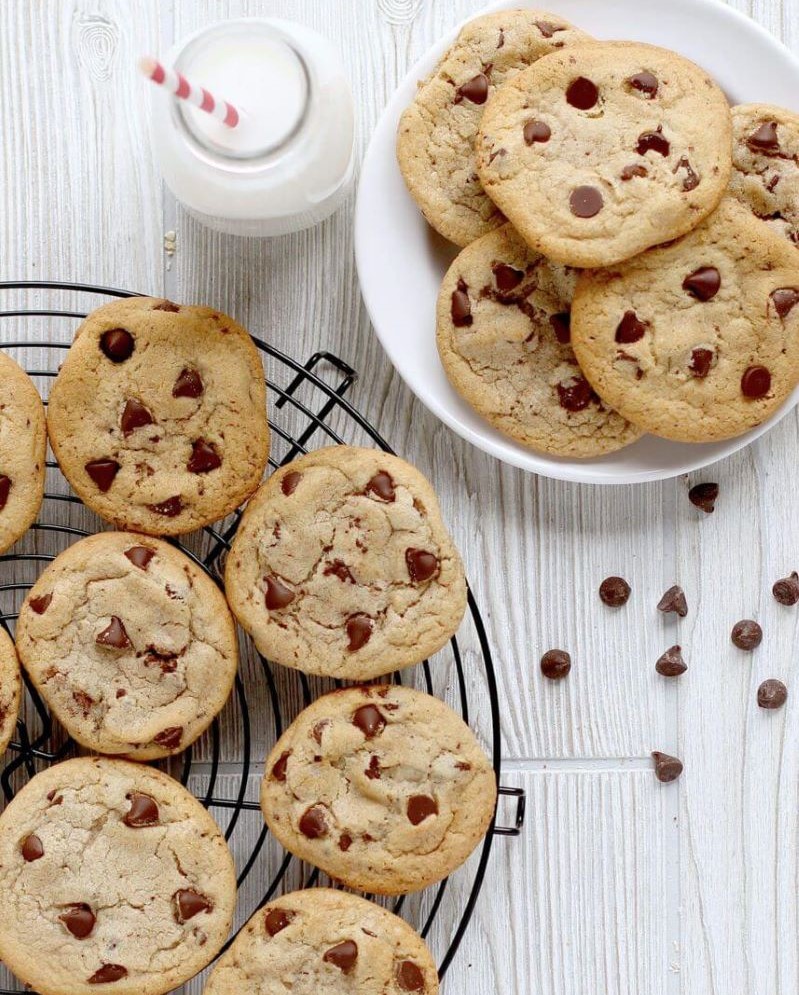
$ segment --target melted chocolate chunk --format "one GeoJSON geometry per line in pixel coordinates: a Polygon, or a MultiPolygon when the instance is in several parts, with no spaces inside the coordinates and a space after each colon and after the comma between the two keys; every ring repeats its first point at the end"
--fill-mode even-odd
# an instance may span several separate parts
{"type": "Polygon", "coordinates": [[[463,279],[459,279],[456,290],[452,293],[451,302],[451,317],[455,327],[467,327],[472,325],[473,321],[471,310],[470,300],[468,294],[468,286],[463,279]]]}
{"type": "Polygon", "coordinates": [[[325,565],[323,572],[323,576],[335,576],[343,583],[348,583],[355,584],[356,581],[348,566],[341,559],[336,559],[325,565]]]}
{"type": "Polygon", "coordinates": [[[155,513],[168,517],[176,517],[183,511],[183,503],[180,495],[176,495],[154,505],[148,505],[148,508],[155,513]]]}
{"type": "Polygon", "coordinates": [[[706,302],[715,297],[721,287],[721,277],[717,268],[710,266],[705,266],[697,269],[684,278],[682,285],[683,289],[701,302],[706,302]]]}
{"type": "Polygon", "coordinates": [[[180,306],[166,299],[153,306],[152,310],[158,310],[160,311],[176,313],[180,311],[180,306]]]}
{"type": "Polygon", "coordinates": [[[599,590],[599,594],[600,598],[605,605],[616,608],[625,605],[629,599],[631,591],[630,585],[623,578],[616,576],[612,576],[605,579],[601,584],[599,590]]]}
{"type": "Polygon", "coordinates": [[[648,176],[648,171],[646,167],[640,164],[631,164],[624,167],[621,172],[620,177],[622,181],[628,181],[635,177],[640,177],[642,178],[648,176]]]}
{"type": "Polygon", "coordinates": [[[685,170],[685,175],[683,179],[682,186],[684,192],[689,192],[697,188],[700,182],[700,178],[691,165],[687,157],[681,157],[673,171],[675,174],[681,169],[685,170]]]}
{"type": "Polygon", "coordinates": [[[550,38],[557,32],[566,30],[566,27],[558,25],[551,22],[543,21],[536,21],[535,23],[543,37],[550,38]]]}
{"type": "Polygon", "coordinates": [[[649,71],[643,71],[630,76],[627,81],[630,87],[640,92],[648,99],[653,99],[657,94],[659,85],[657,77],[649,71]]]}
{"type": "Polygon", "coordinates": [[[551,680],[560,680],[567,676],[571,669],[571,658],[569,653],[565,651],[557,649],[552,649],[544,653],[540,661],[540,667],[542,675],[551,680]]]}
{"type": "Polygon", "coordinates": [[[792,309],[799,301],[799,288],[788,287],[775,289],[770,296],[777,314],[782,319],[788,316],[792,309]]]}
{"type": "Polygon", "coordinates": [[[581,377],[572,377],[569,381],[559,383],[556,387],[560,406],[570,412],[577,412],[585,409],[596,396],[587,380],[581,377]]]}
{"type": "Polygon", "coordinates": [[[125,649],[133,647],[124,625],[120,618],[116,616],[112,616],[110,622],[106,628],[97,635],[95,640],[96,644],[116,649],[125,649]]]}
{"type": "Polygon", "coordinates": [[[271,775],[273,779],[279,782],[285,782],[286,780],[288,760],[291,755],[291,750],[287,751],[284,751],[272,767],[271,775]]]}
{"type": "Polygon", "coordinates": [[[731,634],[731,640],[737,648],[747,651],[753,650],[759,646],[762,640],[763,634],[761,626],[754,620],[745,619],[738,622],[734,625],[731,634]]]}
{"type": "Polygon", "coordinates": [[[49,607],[52,601],[53,593],[49,593],[40,597],[30,598],[28,603],[30,608],[37,614],[42,615],[49,607]]]}
{"type": "Polygon", "coordinates": [[[369,481],[366,486],[366,493],[378,499],[389,503],[394,502],[396,497],[395,490],[395,484],[390,474],[385,471],[378,471],[369,481]]]}
{"type": "Polygon", "coordinates": [[[403,991],[412,992],[425,992],[425,981],[424,976],[420,968],[413,962],[409,960],[403,960],[397,964],[395,971],[395,975],[398,987],[403,991]]]}
{"type": "Polygon", "coordinates": [[[181,743],[184,731],[182,726],[165,728],[154,737],[154,742],[161,747],[165,749],[177,749],[181,743]]]}
{"type": "Polygon", "coordinates": [[[348,639],[348,644],[347,648],[349,652],[355,652],[360,649],[368,643],[371,637],[374,626],[373,620],[369,616],[359,613],[349,617],[346,622],[346,631],[348,639]]]}
{"type": "Polygon", "coordinates": [[[347,852],[350,848],[353,842],[352,838],[349,834],[345,833],[340,836],[338,843],[339,849],[343,852],[347,852]]]}
{"type": "Polygon", "coordinates": [[[265,914],[264,919],[264,923],[266,931],[271,938],[288,927],[295,918],[297,914],[292,910],[277,907],[268,910],[265,914]]]}
{"type": "Polygon", "coordinates": [[[89,984],[106,984],[113,983],[122,979],[128,975],[128,971],[124,966],[116,964],[103,964],[98,970],[87,979],[89,984]]]}
{"type": "Polygon", "coordinates": [[[434,798],[424,795],[414,795],[409,798],[407,804],[407,816],[412,825],[418,825],[428,818],[438,814],[438,805],[434,798]]]}
{"type": "Polygon", "coordinates": [[[129,399],[126,404],[122,414],[120,424],[122,431],[125,436],[129,435],[138,428],[153,424],[154,420],[150,411],[144,404],[135,399],[129,399]]]}
{"type": "Polygon", "coordinates": [[[570,312],[563,312],[554,314],[549,317],[549,322],[557,340],[560,344],[565,345],[570,343],[570,312]]]}
{"type": "Polygon", "coordinates": [[[525,124],[523,131],[523,137],[526,144],[530,146],[536,143],[545,143],[549,141],[551,137],[551,128],[543,121],[532,119],[525,124]]]}
{"type": "Polygon", "coordinates": [[[759,365],[754,365],[747,368],[741,379],[741,389],[744,396],[750,399],[758,399],[767,395],[771,387],[771,376],[770,372],[766,367],[759,365]]]}
{"type": "Polygon", "coordinates": [[[375,706],[370,704],[362,706],[355,711],[352,717],[352,724],[356,726],[362,732],[366,739],[373,739],[382,732],[386,725],[386,720],[380,710],[375,706]]]}
{"type": "Polygon", "coordinates": [[[207,473],[220,467],[222,463],[222,459],[213,443],[211,443],[203,439],[198,439],[192,443],[192,453],[187,464],[187,470],[192,473],[199,474],[207,473]]]}
{"type": "Polygon", "coordinates": [[[101,492],[105,493],[109,490],[120,468],[120,464],[114,460],[109,458],[105,458],[86,462],[85,469],[88,475],[101,492]]]}
{"type": "Polygon", "coordinates": [[[687,602],[683,589],[678,585],[673,585],[664,594],[658,603],[657,609],[664,613],[675,613],[681,618],[686,616],[688,611],[687,602]]]}
{"type": "Polygon", "coordinates": [[[41,840],[36,834],[30,834],[21,842],[21,851],[23,858],[26,862],[33,862],[44,856],[44,848],[41,840]]]}
{"type": "Polygon", "coordinates": [[[66,908],[59,918],[69,932],[77,939],[85,939],[90,935],[96,922],[96,918],[90,906],[84,903],[75,903],[66,908]]]}
{"type": "Polygon", "coordinates": [[[11,479],[7,475],[3,474],[0,477],[0,512],[4,509],[7,503],[10,494],[12,483],[11,479]]]}
{"type": "Polygon", "coordinates": [[[580,186],[573,190],[570,196],[570,211],[577,217],[587,219],[595,216],[602,210],[604,203],[601,192],[594,186],[580,186]]]}
{"type": "Polygon", "coordinates": [[[159,825],[159,810],[155,799],[145,793],[134,792],[128,797],[130,808],[122,820],[125,825],[135,829],[159,825]]]}
{"type": "Polygon", "coordinates": [[[787,700],[788,692],[786,685],[782,681],[775,679],[768,679],[760,684],[757,693],[757,703],[760,708],[771,710],[777,709],[783,706],[787,700]]]}
{"type": "Polygon", "coordinates": [[[690,489],[688,496],[691,503],[702,511],[707,514],[713,513],[719,492],[719,484],[712,482],[698,483],[690,489]]]}
{"type": "Polygon", "coordinates": [[[712,350],[701,347],[697,347],[692,350],[690,359],[688,365],[689,372],[696,378],[703,378],[707,376],[711,368],[715,354],[712,350]]]}
{"type": "Polygon", "coordinates": [[[670,151],[670,143],[663,135],[660,127],[657,131],[651,132],[644,132],[639,136],[636,148],[637,153],[644,156],[648,151],[653,151],[665,157],[669,155],[670,151]]]}
{"type": "Polygon", "coordinates": [[[156,552],[152,549],[144,546],[135,546],[126,550],[124,554],[129,561],[135,566],[143,570],[147,570],[149,564],[156,552]]]}
{"type": "Polygon", "coordinates": [[[135,343],[132,335],[127,331],[121,328],[116,328],[103,333],[100,339],[100,347],[105,356],[114,363],[121,363],[128,359],[134,351],[135,343]]]}
{"type": "Polygon", "coordinates": [[[487,100],[489,89],[489,84],[487,76],[483,73],[479,73],[463,84],[456,91],[455,103],[460,103],[465,100],[478,105],[484,104],[487,100]]]}
{"type": "Polygon", "coordinates": [[[352,971],[357,961],[358,955],[358,948],[355,942],[351,940],[347,940],[327,950],[323,956],[324,962],[332,964],[346,974],[352,971]]]}
{"type": "Polygon", "coordinates": [[[793,606],[799,602],[799,573],[793,571],[790,575],[775,582],[772,588],[772,593],[775,599],[781,604],[787,606],[793,606]]]}
{"type": "Polygon", "coordinates": [[[658,673],[665,677],[674,677],[679,676],[687,670],[687,666],[684,661],[680,645],[674,645],[662,654],[655,664],[655,668],[658,673]]]}
{"type": "Polygon", "coordinates": [[[524,278],[524,272],[516,269],[504,263],[493,263],[492,270],[497,287],[500,292],[507,293],[513,290],[521,283],[524,278]]]}
{"type": "Polygon", "coordinates": [[[373,780],[377,780],[381,779],[381,769],[379,759],[375,754],[370,756],[369,766],[365,769],[364,773],[367,778],[373,780]]]}
{"type": "Polygon", "coordinates": [[[296,471],[291,471],[284,476],[281,480],[281,490],[285,496],[291,496],[296,490],[302,478],[302,474],[296,471]]]}
{"type": "Polygon", "coordinates": [[[191,398],[196,398],[202,395],[204,389],[204,385],[201,376],[197,370],[190,368],[184,368],[179,375],[172,389],[172,396],[176,398],[186,397],[191,398]]]}
{"type": "Polygon", "coordinates": [[[569,85],[566,91],[566,99],[569,104],[577,109],[588,110],[592,108],[597,104],[599,97],[599,92],[597,86],[589,79],[581,76],[573,80],[569,85]]]}
{"type": "Polygon", "coordinates": [[[432,553],[423,549],[407,548],[405,555],[406,564],[410,578],[413,583],[423,583],[438,575],[440,568],[440,560],[432,553]]]}
{"type": "Polygon", "coordinates": [[[173,901],[175,920],[182,925],[202,912],[210,912],[213,908],[212,902],[204,895],[193,889],[180,889],[173,896],[173,901]]]}
{"type": "Polygon", "coordinates": [[[750,150],[754,152],[769,155],[773,155],[780,152],[780,148],[777,130],[777,122],[773,121],[768,121],[759,125],[753,133],[748,136],[746,143],[750,150]]]}
{"type": "Polygon", "coordinates": [[[628,344],[636,342],[642,339],[650,323],[639,319],[635,311],[627,310],[624,314],[616,329],[615,336],[615,341],[618,343],[628,344]]]}
{"type": "Polygon", "coordinates": [[[273,611],[282,609],[289,605],[296,597],[296,593],[286,586],[276,577],[266,577],[265,605],[268,610],[273,611]]]}
{"type": "Polygon", "coordinates": [[[325,810],[320,806],[311,806],[304,812],[299,821],[299,829],[307,839],[317,839],[326,836],[328,832],[328,826],[325,814],[325,810]]]}
{"type": "Polygon", "coordinates": [[[683,770],[683,764],[679,759],[661,752],[656,751],[652,753],[654,764],[655,775],[660,782],[667,783],[674,781],[679,777],[683,770]]]}

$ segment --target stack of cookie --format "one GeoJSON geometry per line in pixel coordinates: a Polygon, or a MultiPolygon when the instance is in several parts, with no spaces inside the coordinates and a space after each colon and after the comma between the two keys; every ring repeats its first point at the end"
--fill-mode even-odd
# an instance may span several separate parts
{"type": "MultiPolygon", "coordinates": [[[[19,662],[50,711],[80,745],[103,756],[59,763],[31,779],[0,816],[0,959],[41,995],[71,995],[107,987],[117,993],[159,995],[185,982],[216,957],[229,932],[236,904],[236,873],[224,837],[197,800],[167,775],[133,762],[165,758],[186,749],[207,729],[230,695],[239,662],[234,615],[270,660],[309,673],[363,682],[418,663],[442,648],[462,622],[467,597],[463,568],[428,481],[408,463],[383,452],[341,446],[314,452],[278,470],[261,485],[269,449],[263,368],[249,333],[231,319],[211,309],[139,297],[103,306],[84,321],[52,388],[46,426],[61,469],[85,504],[119,529],[84,538],[58,555],[32,586],[19,612],[15,643],[0,629],[0,753],[10,741],[21,698],[19,662]],[[250,497],[226,565],[225,594],[190,557],[165,540],[222,519],[250,497]]],[[[496,802],[495,771],[468,727],[442,701],[407,687],[357,685],[320,698],[300,715],[275,745],[265,764],[261,808],[271,830],[288,850],[353,888],[384,894],[408,893],[441,879],[465,861],[489,829],[496,802]]],[[[439,982],[431,954],[409,925],[375,905],[342,892],[320,889],[279,898],[255,915],[209,978],[208,992],[256,992],[288,986],[307,993],[370,992],[436,994],[439,982]]],[[[10,545],[35,518],[43,493],[45,421],[41,400],[23,372],[1,355],[9,391],[0,430],[0,547],[10,545]]]]}
{"type": "Polygon", "coordinates": [[[431,225],[462,248],[444,279],[437,308],[437,343],[444,368],[455,390],[497,429],[530,448],[568,458],[594,457],[617,450],[647,433],[688,443],[718,440],[741,434],[771,416],[799,383],[799,116],[765,104],[730,108],[722,91],[700,68],[674,52],[635,42],[596,42],[561,18],[537,11],[517,10],[487,15],[468,23],[403,115],[398,133],[398,160],[408,188],[431,225]]]}

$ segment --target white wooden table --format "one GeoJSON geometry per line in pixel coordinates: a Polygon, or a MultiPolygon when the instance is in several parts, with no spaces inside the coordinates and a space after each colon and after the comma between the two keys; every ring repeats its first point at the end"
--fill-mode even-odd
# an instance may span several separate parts
{"type": "MultiPolygon", "coordinates": [[[[797,634],[798,609],[779,607],[769,594],[772,581],[799,565],[796,475],[799,421],[795,412],[758,444],[698,477],[624,489],[579,487],[524,475],[472,449],[435,421],[398,380],[374,337],[359,296],[352,251],[352,204],[316,231],[272,241],[246,241],[214,235],[187,218],[161,186],[146,144],[146,84],[134,77],[135,59],[208,21],[228,16],[267,14],[302,20],[323,32],[345,53],[355,86],[361,153],[383,104],[409,64],[454,23],[480,8],[480,0],[5,0],[0,6],[0,120],[2,124],[0,274],[3,279],[74,279],[213,304],[299,358],[321,347],[333,349],[362,373],[351,397],[403,454],[433,478],[458,541],[494,647],[500,683],[506,782],[526,788],[529,803],[526,829],[520,841],[498,841],[475,919],[444,986],[445,995],[788,995],[799,992],[797,812],[799,805],[797,634]],[[607,574],[623,574],[634,587],[627,609],[611,613],[597,599],[598,584],[607,574]],[[543,681],[538,658],[552,645],[567,648],[574,658],[573,674],[559,685],[543,681]],[[729,628],[743,616],[761,620],[765,642],[752,656],[731,647],[729,628]],[[654,780],[649,755],[654,748],[678,754],[687,766],[682,780],[666,787],[654,780]],[[676,625],[655,612],[658,597],[675,581],[685,586],[691,613],[676,625]],[[773,714],[755,706],[757,684],[776,675],[791,688],[787,707],[773,714]],[[675,641],[682,644],[690,669],[677,683],[656,676],[653,661],[675,641]],[[687,502],[688,486],[700,479],[719,481],[721,494],[715,515],[705,517],[687,502]],[[177,232],[175,255],[164,254],[164,233],[177,232]]],[[[734,0],[742,8],[799,51],[799,0],[734,0]]]]}

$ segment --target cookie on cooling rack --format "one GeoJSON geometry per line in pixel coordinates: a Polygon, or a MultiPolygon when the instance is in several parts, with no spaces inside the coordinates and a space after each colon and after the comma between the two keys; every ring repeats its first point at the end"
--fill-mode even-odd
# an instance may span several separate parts
{"type": "Polygon", "coordinates": [[[570,344],[570,310],[577,273],[531,250],[509,224],[473,242],[458,255],[444,279],[437,307],[437,345],[447,377],[461,396],[492,425],[514,440],[537,450],[571,458],[596,457],[619,449],[638,439],[642,433],[599,399],[581,372],[570,344]]]}
{"type": "Polygon", "coordinates": [[[133,298],[107,304],[87,316],[53,385],[48,411],[48,431],[59,465],[77,494],[91,509],[118,527],[157,535],[179,535],[223,518],[237,507],[259,486],[269,449],[264,372],[259,355],[247,331],[234,320],[210,308],[181,305],[149,298],[133,298]]]}
{"type": "Polygon", "coordinates": [[[26,532],[37,516],[43,500],[46,466],[46,433],[44,408],[36,387],[17,363],[0,351],[0,553],[5,552],[26,532]]]}
{"type": "Polygon", "coordinates": [[[4,753],[14,733],[19,712],[22,688],[18,660],[13,641],[4,629],[0,628],[0,757],[4,753]]]}
{"type": "Polygon", "coordinates": [[[346,992],[361,995],[437,995],[439,989],[438,974],[430,953],[421,937],[404,920],[371,902],[344,892],[319,887],[288,894],[272,901],[253,916],[212,971],[203,995],[260,995],[284,990],[286,979],[293,979],[290,989],[320,995],[342,995],[346,992]]]}
{"type": "Polygon", "coordinates": [[[185,750],[209,725],[228,699],[236,673],[238,660],[235,626],[224,598],[214,582],[184,554],[164,541],[130,533],[108,532],[85,538],[62,552],[37,580],[20,610],[16,633],[20,660],[51,711],[78,742],[97,752],[146,761],[185,750]]]}
{"type": "Polygon", "coordinates": [[[226,590],[229,603],[242,626],[252,635],[260,652],[275,662],[309,673],[356,680],[370,679],[419,662],[440,649],[458,628],[466,607],[466,586],[462,563],[443,522],[435,493],[420,472],[399,458],[377,450],[338,446],[315,451],[274,472],[248,504],[226,564],[226,590]]]}
{"type": "Polygon", "coordinates": [[[463,247],[504,222],[504,218],[483,189],[475,169],[475,139],[484,107],[491,93],[536,59],[567,45],[590,39],[559,16],[532,10],[512,10],[485,15],[468,22],[431,76],[420,84],[418,92],[400,120],[397,138],[397,160],[409,191],[431,225],[451,241],[463,247]]]}
{"type": "Polygon", "coordinates": [[[32,779],[9,804],[0,818],[0,958],[20,980],[43,995],[83,995],[108,990],[118,995],[160,995],[182,985],[211,961],[228,935],[236,902],[236,880],[233,862],[223,835],[203,806],[175,780],[147,766],[102,758],[80,758],[50,767],[32,779]]]}
{"type": "Polygon", "coordinates": [[[371,685],[344,689],[324,696],[303,711],[281,737],[267,760],[261,794],[261,807],[271,831],[288,850],[351,887],[380,894],[398,894],[418,890],[441,879],[463,863],[484,836],[491,822],[498,793],[492,765],[467,725],[439,699],[407,687],[371,685]]]}

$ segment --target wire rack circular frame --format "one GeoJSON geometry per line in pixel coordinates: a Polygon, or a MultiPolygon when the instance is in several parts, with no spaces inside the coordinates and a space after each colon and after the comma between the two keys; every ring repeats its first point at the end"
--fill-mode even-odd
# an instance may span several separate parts
{"type": "MultiPolygon", "coordinates": [[[[280,890],[316,885],[320,873],[270,845],[256,793],[263,758],[253,756],[267,703],[269,736],[279,737],[295,712],[338,682],[324,682],[269,664],[245,637],[241,645],[252,665],[239,673],[231,700],[203,738],[165,766],[214,813],[231,845],[244,832],[245,844],[232,847],[237,857],[240,900],[244,889],[248,897],[237,921],[244,921],[280,890]],[[233,729],[236,753],[232,764],[224,757],[222,727],[233,729]],[[275,868],[252,885],[263,863],[275,868]]],[[[317,352],[303,364],[255,337],[263,359],[272,411],[269,418],[273,439],[270,466],[279,467],[320,444],[366,444],[394,452],[381,435],[344,397],[358,378],[353,368],[330,352],[317,352]]],[[[57,370],[48,366],[57,350],[68,350],[75,324],[99,303],[91,298],[123,298],[137,295],[127,291],[84,284],[37,281],[0,282],[0,290],[13,297],[0,308],[0,347],[21,352],[20,361],[38,384],[45,401],[57,370]],[[9,318],[25,321],[25,335],[8,334],[9,318]],[[61,307],[46,306],[54,293],[61,307]]],[[[440,976],[444,975],[462,941],[484,881],[494,836],[518,836],[524,821],[525,797],[522,789],[500,786],[500,796],[516,800],[512,826],[498,826],[496,813],[481,849],[460,872],[456,889],[445,880],[420,895],[392,900],[387,907],[407,915],[425,939],[435,931],[440,976]]],[[[54,461],[48,460],[47,490],[38,523],[12,553],[0,557],[0,623],[12,635],[20,603],[39,572],[57,554],[39,551],[44,532],[50,544],[68,544],[103,527],[72,493],[54,461]]],[[[453,705],[467,723],[476,712],[484,710],[486,695],[491,712],[484,732],[498,779],[501,761],[498,695],[490,648],[481,615],[470,590],[466,620],[473,645],[467,660],[457,639],[452,638],[445,658],[393,676],[396,682],[419,675],[421,688],[435,694],[436,675],[446,673],[453,705]]],[[[66,758],[75,751],[75,745],[52,719],[35,690],[27,683],[26,705],[0,774],[0,787],[7,802],[42,767],[66,758]]],[[[223,564],[241,517],[240,509],[222,522],[175,543],[222,587],[223,564]]]]}

